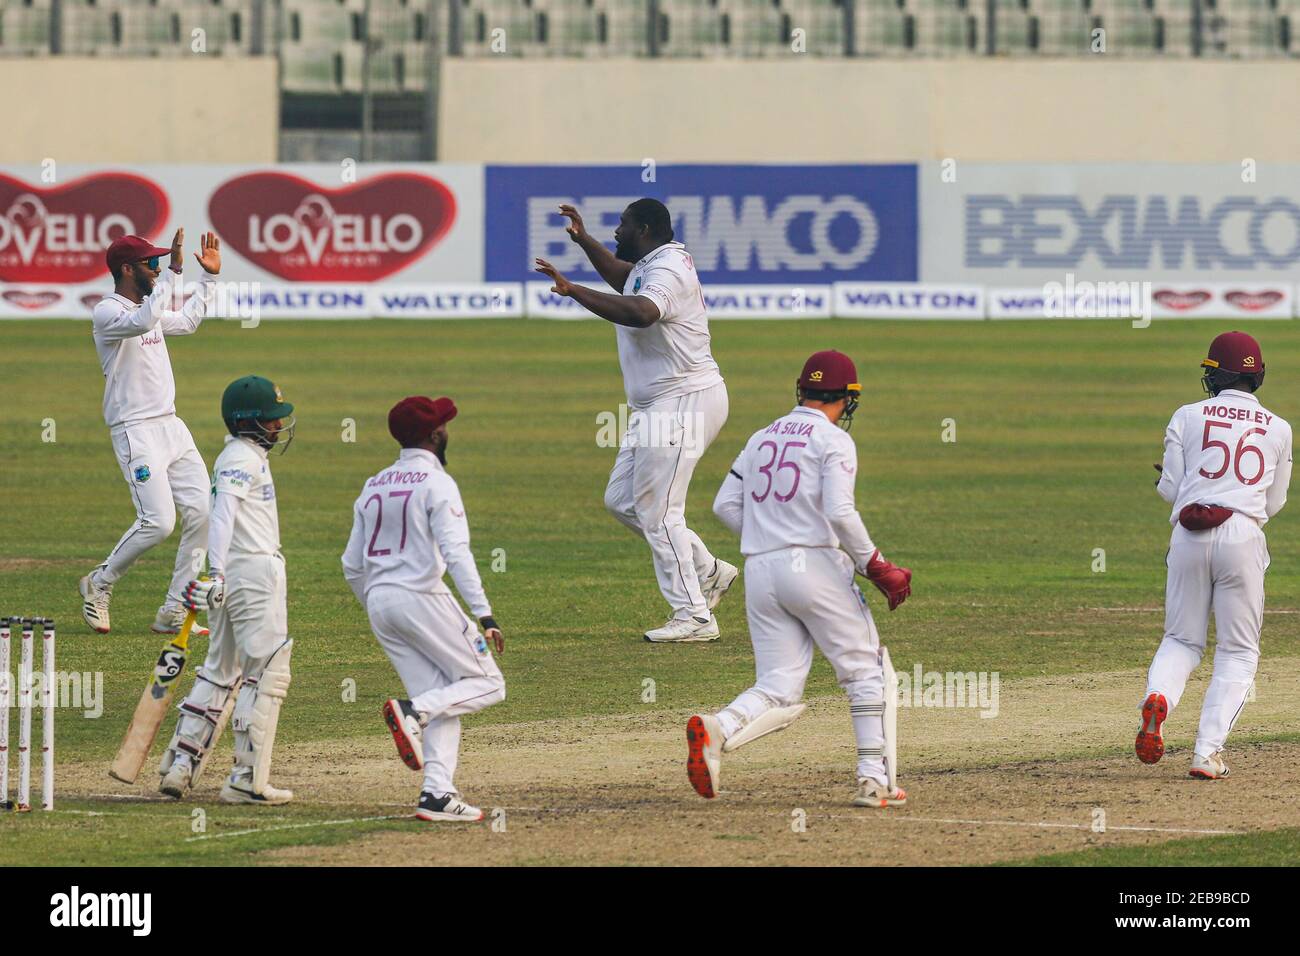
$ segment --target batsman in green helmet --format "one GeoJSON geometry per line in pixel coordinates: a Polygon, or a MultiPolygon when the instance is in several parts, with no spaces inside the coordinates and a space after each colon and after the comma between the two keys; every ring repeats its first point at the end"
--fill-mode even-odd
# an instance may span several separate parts
{"type": "Polygon", "coordinates": [[[231,435],[237,438],[245,438],[268,450],[278,446],[278,454],[284,454],[293,438],[296,422],[293,413],[293,405],[283,401],[279,387],[269,380],[255,375],[248,375],[234,381],[226,388],[222,398],[222,418],[231,435]]]}
{"type": "Polygon", "coordinates": [[[293,792],[269,784],[270,765],[280,709],[290,683],[290,659],[293,643],[287,635],[285,564],[281,553],[276,495],[269,464],[272,449],[286,450],[295,432],[294,405],[284,401],[279,387],[266,378],[250,375],[232,382],[222,395],[221,412],[229,434],[214,467],[208,545],[209,576],[204,580],[191,580],[184,591],[185,606],[191,610],[208,610],[211,634],[206,661],[197,673],[193,690],[181,705],[176,730],[160,766],[160,792],[179,799],[192,787],[228,717],[235,732],[235,765],[220,794],[223,802],[273,806],[291,801],[293,792]]]}

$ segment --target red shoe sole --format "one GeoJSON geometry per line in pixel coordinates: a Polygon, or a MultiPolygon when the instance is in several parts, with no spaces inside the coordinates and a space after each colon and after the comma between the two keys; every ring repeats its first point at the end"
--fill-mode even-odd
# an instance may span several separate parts
{"type": "Polygon", "coordinates": [[[1210,781],[1221,779],[1219,776],[1198,770],[1189,770],[1189,776],[1193,778],[1207,780],[1212,780],[1210,781]]]}
{"type": "Polygon", "coordinates": [[[1168,715],[1168,706],[1164,695],[1152,693],[1145,701],[1141,710],[1142,724],[1135,742],[1135,752],[1141,762],[1148,764],[1156,764],[1162,757],[1165,750],[1160,728],[1168,715]]]}
{"type": "Polygon", "coordinates": [[[409,768],[417,771],[423,769],[422,761],[411,745],[411,740],[405,732],[400,713],[391,700],[383,705],[382,712],[386,723],[397,747],[400,758],[409,768]]]}
{"type": "Polygon", "coordinates": [[[716,795],[704,756],[704,751],[710,742],[708,733],[701,718],[697,715],[688,720],[686,731],[688,746],[687,775],[694,790],[701,796],[708,799],[713,799],[716,795]]]}

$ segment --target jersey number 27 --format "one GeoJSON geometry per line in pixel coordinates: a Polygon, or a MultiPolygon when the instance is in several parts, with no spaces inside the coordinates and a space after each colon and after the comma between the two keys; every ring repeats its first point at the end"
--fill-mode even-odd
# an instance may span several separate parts
{"type": "MultiPolygon", "coordinates": [[[[376,517],[374,529],[368,547],[368,556],[373,557],[391,555],[391,548],[375,548],[382,528],[383,520],[383,500],[380,494],[376,493],[368,498],[362,510],[368,509],[373,501],[376,506],[376,517]]],[[[399,553],[404,550],[407,536],[407,512],[412,489],[387,492],[387,498],[402,498],[401,518],[402,522],[400,542],[398,549],[399,553]]]]}

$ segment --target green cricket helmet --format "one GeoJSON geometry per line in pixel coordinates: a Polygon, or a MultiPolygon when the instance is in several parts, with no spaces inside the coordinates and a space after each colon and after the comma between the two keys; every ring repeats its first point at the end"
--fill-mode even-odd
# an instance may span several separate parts
{"type": "Polygon", "coordinates": [[[266,378],[254,375],[248,375],[233,381],[225,390],[222,397],[222,418],[232,435],[249,438],[267,448],[279,444],[282,455],[292,440],[296,425],[293,405],[283,400],[279,387],[266,378]],[[281,419],[282,426],[274,431],[268,430],[264,423],[281,419]]]}

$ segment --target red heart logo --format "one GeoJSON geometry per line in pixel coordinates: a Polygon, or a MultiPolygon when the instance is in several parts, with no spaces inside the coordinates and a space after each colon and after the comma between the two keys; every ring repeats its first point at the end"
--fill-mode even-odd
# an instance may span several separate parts
{"type": "Polygon", "coordinates": [[[87,309],[92,311],[105,296],[97,293],[92,293],[81,296],[80,301],[87,309]]]}
{"type": "Polygon", "coordinates": [[[404,172],[379,175],[335,190],[282,172],[256,172],[227,181],[215,190],[209,202],[209,218],[222,239],[242,256],[275,276],[292,281],[374,281],[395,273],[423,256],[447,234],[456,216],[455,196],[442,182],[424,175],[404,172]]]}
{"type": "Polygon", "coordinates": [[[165,224],[170,210],[166,194],[154,182],[130,173],[103,173],[83,177],[61,186],[41,187],[0,173],[0,281],[76,283],[103,277],[108,272],[103,255],[109,244],[122,235],[137,234],[151,239],[165,224]]]}
{"type": "Polygon", "coordinates": [[[1268,290],[1254,293],[1238,290],[1234,290],[1226,293],[1224,297],[1227,302],[1241,309],[1248,311],[1259,311],[1274,305],[1284,297],[1282,292],[1275,290],[1268,290]]]}
{"type": "Polygon", "coordinates": [[[34,311],[47,308],[61,300],[62,296],[59,292],[48,290],[37,292],[29,292],[22,290],[6,290],[3,294],[4,300],[25,309],[34,311]]]}
{"type": "Polygon", "coordinates": [[[1198,307],[1211,299],[1211,293],[1201,290],[1190,292],[1181,292],[1174,290],[1162,289],[1153,293],[1153,299],[1166,308],[1181,311],[1186,311],[1198,307]]]}

